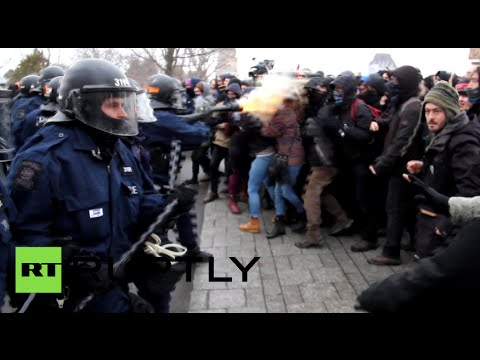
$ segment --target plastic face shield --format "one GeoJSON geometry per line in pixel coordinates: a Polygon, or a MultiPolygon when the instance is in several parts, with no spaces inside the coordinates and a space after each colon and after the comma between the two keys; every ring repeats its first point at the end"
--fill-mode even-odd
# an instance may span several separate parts
{"type": "Polygon", "coordinates": [[[137,107],[137,121],[140,123],[149,123],[157,121],[156,117],[154,115],[154,111],[151,105],[150,99],[147,96],[146,92],[143,90],[139,90],[136,95],[137,107]]]}
{"type": "Polygon", "coordinates": [[[112,88],[90,88],[86,87],[80,90],[74,90],[70,95],[73,106],[73,110],[76,118],[89,126],[108,133],[119,136],[134,136],[138,134],[138,127],[136,110],[137,106],[136,93],[134,89],[128,90],[120,90],[112,88]]]}

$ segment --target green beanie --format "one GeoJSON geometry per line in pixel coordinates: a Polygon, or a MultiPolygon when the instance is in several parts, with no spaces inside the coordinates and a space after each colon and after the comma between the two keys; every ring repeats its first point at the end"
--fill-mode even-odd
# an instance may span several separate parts
{"type": "Polygon", "coordinates": [[[443,80],[436,83],[434,87],[427,93],[424,99],[423,106],[424,107],[426,103],[432,103],[438,106],[444,110],[447,117],[448,122],[460,112],[459,100],[459,96],[457,90],[451,86],[448,82],[443,80]]]}

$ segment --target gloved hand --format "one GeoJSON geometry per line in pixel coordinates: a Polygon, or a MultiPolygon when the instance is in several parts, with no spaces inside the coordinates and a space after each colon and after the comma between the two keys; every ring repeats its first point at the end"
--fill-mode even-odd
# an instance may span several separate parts
{"type": "Polygon", "coordinates": [[[77,293],[87,293],[104,290],[110,285],[111,281],[108,271],[108,266],[106,262],[101,260],[96,254],[85,251],[85,244],[77,241],[73,241],[71,237],[61,237],[52,239],[48,245],[62,247],[62,259],[63,271],[62,276],[64,285],[69,287],[73,291],[77,293]]]}
{"type": "Polygon", "coordinates": [[[181,185],[174,188],[172,192],[167,196],[166,203],[167,204],[175,200],[175,199],[179,201],[175,208],[173,216],[182,214],[188,212],[195,204],[195,198],[198,192],[194,189],[187,186],[181,185]]]}
{"type": "Polygon", "coordinates": [[[123,255],[121,259],[114,264],[114,276],[116,280],[126,283],[143,279],[150,273],[167,272],[170,270],[173,259],[167,255],[159,254],[159,256],[153,256],[150,252],[146,251],[147,247],[146,243],[157,244],[164,246],[168,242],[160,239],[156,234],[151,234],[144,242],[135,244],[128,252],[123,255]]]}
{"type": "Polygon", "coordinates": [[[421,194],[415,196],[416,201],[430,205],[437,213],[449,216],[449,205],[448,203],[449,197],[441,194],[432,188],[428,186],[414,175],[410,174],[403,174],[403,177],[417,187],[421,192],[421,194]]]}

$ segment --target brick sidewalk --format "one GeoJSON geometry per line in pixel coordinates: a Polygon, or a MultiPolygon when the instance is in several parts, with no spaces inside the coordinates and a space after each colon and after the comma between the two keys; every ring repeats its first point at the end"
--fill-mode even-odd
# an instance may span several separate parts
{"type": "Polygon", "coordinates": [[[273,211],[264,211],[260,235],[241,232],[238,228],[239,224],[247,222],[249,217],[248,205],[240,203],[243,213],[235,216],[228,210],[226,201],[223,197],[206,205],[200,247],[212,253],[215,259],[214,277],[227,276],[232,277],[232,282],[208,282],[208,264],[195,265],[189,312],[256,312],[265,313],[334,312],[334,313],[355,312],[353,306],[357,295],[371,283],[384,278],[392,273],[402,271],[412,265],[411,253],[402,252],[402,265],[395,267],[385,266],[381,267],[368,264],[366,259],[381,251],[381,248],[364,253],[352,253],[349,248],[357,236],[329,237],[322,248],[299,249],[293,244],[301,235],[293,233],[287,226],[287,234],[281,237],[269,240],[265,237],[266,229],[271,226],[273,211]],[[241,282],[241,272],[228,257],[235,257],[246,266],[255,255],[261,258],[248,272],[248,282],[241,282]]]}

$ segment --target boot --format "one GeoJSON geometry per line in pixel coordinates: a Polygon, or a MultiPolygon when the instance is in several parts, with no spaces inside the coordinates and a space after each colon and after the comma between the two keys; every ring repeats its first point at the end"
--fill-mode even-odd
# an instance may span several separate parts
{"type": "Polygon", "coordinates": [[[209,258],[213,256],[213,255],[205,251],[201,250],[200,249],[198,245],[196,245],[196,246],[192,248],[187,250],[186,254],[183,256],[186,258],[195,258],[200,262],[204,263],[209,261],[209,258]]]}
{"type": "Polygon", "coordinates": [[[298,233],[303,232],[306,230],[307,220],[306,216],[306,212],[305,211],[302,213],[298,214],[296,221],[291,225],[291,228],[293,232],[297,232],[298,233]]]}
{"type": "Polygon", "coordinates": [[[240,195],[240,197],[239,201],[244,203],[248,203],[248,193],[246,192],[241,192],[240,195]]]}
{"type": "Polygon", "coordinates": [[[241,210],[236,201],[234,197],[235,196],[229,195],[228,198],[228,207],[233,214],[240,214],[241,212],[241,210]]]}
{"type": "Polygon", "coordinates": [[[259,220],[258,218],[254,218],[252,217],[249,222],[245,224],[241,224],[239,227],[241,231],[243,231],[253,233],[260,233],[260,227],[259,220]]]}
{"type": "Polygon", "coordinates": [[[309,225],[307,233],[306,233],[304,238],[295,242],[295,246],[299,247],[300,248],[306,248],[314,246],[321,246],[325,243],[325,238],[322,233],[319,226],[317,225],[309,225]]]}
{"type": "Polygon", "coordinates": [[[213,201],[219,198],[218,193],[208,192],[206,196],[203,200],[203,201],[205,204],[213,201]]]}
{"type": "Polygon", "coordinates": [[[389,257],[382,255],[378,255],[374,257],[366,260],[369,264],[381,266],[396,266],[401,264],[401,260],[397,258],[389,257]]]}
{"type": "Polygon", "coordinates": [[[277,216],[272,228],[269,232],[268,230],[266,237],[270,239],[286,234],[285,227],[284,217],[282,216],[277,216]]]}

